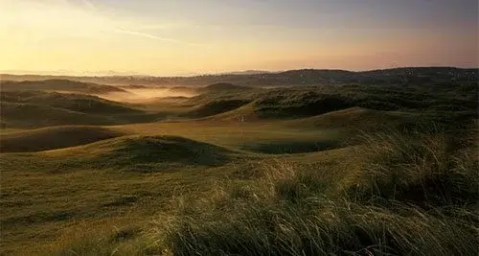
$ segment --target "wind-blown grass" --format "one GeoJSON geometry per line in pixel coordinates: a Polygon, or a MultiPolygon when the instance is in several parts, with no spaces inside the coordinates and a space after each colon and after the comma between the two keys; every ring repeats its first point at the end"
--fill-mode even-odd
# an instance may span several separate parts
{"type": "Polygon", "coordinates": [[[350,195],[364,199],[378,200],[398,200],[423,206],[460,205],[476,203],[478,198],[477,190],[479,182],[479,164],[477,154],[477,146],[476,133],[455,137],[442,133],[426,132],[409,132],[405,134],[395,131],[371,135],[364,135],[362,139],[365,146],[359,153],[360,157],[357,161],[361,168],[359,180],[352,180],[356,184],[350,188],[350,195]]]}
{"type": "Polygon", "coordinates": [[[388,135],[366,136],[364,146],[358,158],[353,159],[360,165],[354,184],[342,184],[347,193],[342,196],[326,194],[328,187],[338,185],[327,183],[321,172],[307,172],[285,164],[279,164],[263,173],[262,177],[251,185],[231,184],[224,188],[217,188],[211,199],[196,204],[192,203],[180,210],[175,221],[158,222],[154,236],[173,255],[477,255],[477,215],[470,207],[477,199],[474,189],[479,184],[477,178],[477,158],[472,158],[470,145],[462,145],[461,149],[451,149],[453,144],[442,134],[407,134],[393,133],[388,135]]]}
{"type": "Polygon", "coordinates": [[[336,166],[326,166],[315,169],[306,169],[290,163],[279,161],[262,167],[251,173],[251,179],[229,180],[213,184],[210,191],[193,195],[189,194],[174,199],[175,206],[173,211],[161,215],[133,240],[127,243],[104,237],[91,245],[91,239],[74,241],[57,255],[266,255],[289,255],[293,256],[318,255],[475,255],[479,254],[477,233],[479,229],[476,207],[478,180],[477,176],[476,133],[468,131],[455,138],[437,131],[427,132],[395,132],[365,136],[355,155],[350,156],[349,162],[336,166]]]}

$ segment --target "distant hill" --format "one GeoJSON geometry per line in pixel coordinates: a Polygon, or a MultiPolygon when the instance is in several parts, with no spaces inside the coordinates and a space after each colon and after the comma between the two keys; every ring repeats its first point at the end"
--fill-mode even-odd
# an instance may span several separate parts
{"type": "Polygon", "coordinates": [[[253,75],[258,74],[273,73],[268,71],[254,70],[244,70],[246,71],[242,71],[228,72],[223,74],[236,75],[253,75]]]}
{"type": "Polygon", "coordinates": [[[94,96],[77,94],[70,94],[51,92],[29,91],[5,91],[0,94],[0,104],[1,109],[0,116],[2,128],[24,128],[41,127],[57,125],[95,125],[118,124],[132,122],[142,122],[155,120],[158,115],[143,112],[120,103],[106,100],[94,96]]]}
{"type": "Polygon", "coordinates": [[[23,90],[53,91],[61,91],[82,93],[97,94],[109,93],[114,92],[119,93],[117,92],[127,93],[126,91],[120,88],[114,86],[89,83],[81,82],[72,80],[60,79],[48,79],[50,80],[34,81],[2,81],[0,84],[0,88],[2,91],[23,90]]]}
{"type": "Polygon", "coordinates": [[[412,84],[417,85],[424,84],[433,85],[437,84],[472,83],[478,83],[478,69],[466,69],[450,67],[408,67],[401,68],[356,72],[340,70],[305,69],[288,71],[273,73],[259,73],[253,72],[211,75],[204,75],[188,77],[166,77],[144,76],[119,76],[85,77],[51,76],[29,75],[11,75],[5,74],[1,75],[1,80],[12,80],[16,81],[33,80],[60,79],[65,79],[89,83],[128,85],[134,84],[164,86],[204,86],[217,83],[229,83],[244,86],[283,86],[306,85],[336,85],[356,83],[363,84],[386,85],[397,85],[412,84]]]}
{"type": "MultiPolygon", "coordinates": [[[[209,118],[224,120],[241,120],[246,121],[262,119],[279,118],[289,119],[320,115],[325,113],[353,108],[367,109],[381,111],[395,111],[443,113],[455,112],[461,115],[475,116],[477,112],[477,97],[478,93],[476,84],[460,84],[456,86],[410,86],[406,89],[398,86],[363,85],[323,86],[298,86],[275,88],[251,88],[247,90],[227,90],[231,85],[225,85],[215,89],[211,89],[207,92],[187,100],[187,104],[193,106],[185,116],[199,118],[209,118]]],[[[378,112],[367,112],[372,115],[378,112]]]]}
{"type": "Polygon", "coordinates": [[[78,94],[70,94],[51,92],[28,91],[24,92],[20,91],[4,91],[0,97],[2,104],[8,102],[22,104],[31,104],[48,106],[56,108],[60,108],[83,113],[102,114],[122,114],[137,113],[141,111],[133,109],[116,102],[106,100],[95,96],[78,94]]]}
{"type": "Polygon", "coordinates": [[[202,91],[205,92],[210,92],[227,91],[238,90],[236,91],[245,90],[252,89],[252,88],[244,86],[241,86],[229,83],[214,83],[216,84],[211,84],[207,86],[202,88],[202,91]]]}

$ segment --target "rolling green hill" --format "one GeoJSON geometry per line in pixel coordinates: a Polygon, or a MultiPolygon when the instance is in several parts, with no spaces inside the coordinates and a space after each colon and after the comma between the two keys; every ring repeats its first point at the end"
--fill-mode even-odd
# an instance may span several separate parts
{"type": "Polygon", "coordinates": [[[476,116],[476,100],[479,95],[475,85],[465,84],[460,86],[434,87],[411,86],[406,88],[394,86],[367,86],[355,85],[308,87],[296,87],[263,89],[233,90],[229,91],[222,88],[215,91],[210,91],[189,99],[189,104],[195,106],[197,111],[205,109],[199,116],[218,115],[223,117],[232,116],[242,119],[242,116],[250,116],[249,120],[260,119],[273,119],[278,118],[287,119],[314,116],[330,112],[356,107],[380,111],[386,111],[426,113],[438,116],[451,117],[455,115],[460,115],[472,117],[476,116]],[[237,110],[242,111],[241,115],[237,110]]]}
{"type": "MultiPolygon", "coordinates": [[[[130,89],[144,89],[157,82],[171,83],[180,81],[198,84],[215,80],[204,88],[178,87],[172,90],[195,92],[193,97],[171,97],[130,104],[105,100],[92,95],[51,92],[51,88],[42,90],[1,90],[0,114],[2,125],[0,139],[1,193],[0,200],[1,214],[0,255],[74,256],[82,255],[362,255],[477,255],[477,189],[479,182],[477,90],[473,70],[428,68],[424,69],[399,69],[364,72],[302,70],[271,74],[251,74],[162,79],[151,77],[134,78],[129,81],[146,81],[145,85],[124,87],[130,89]],[[285,85],[273,88],[244,87],[257,84],[285,85]]],[[[102,78],[124,83],[127,78],[102,78]]]]}
{"type": "Polygon", "coordinates": [[[381,129],[392,128],[396,125],[406,125],[415,122],[422,118],[426,120],[427,116],[421,116],[417,114],[405,112],[384,111],[374,110],[358,107],[354,107],[330,112],[324,114],[305,118],[288,121],[288,125],[306,127],[329,128],[337,128],[352,129],[357,132],[362,130],[381,129]]]}
{"type": "Polygon", "coordinates": [[[108,139],[103,139],[96,142],[85,145],[65,148],[42,152],[40,156],[47,159],[51,162],[57,162],[72,168],[83,168],[85,167],[103,169],[126,170],[131,170],[140,172],[161,171],[169,169],[173,167],[200,166],[214,166],[223,165],[235,158],[236,153],[230,150],[214,145],[185,138],[176,136],[140,136],[125,136],[108,139]],[[73,159],[65,162],[64,159],[73,159]]]}
{"type": "Polygon", "coordinates": [[[76,94],[70,94],[51,92],[44,92],[36,91],[32,92],[10,91],[2,92],[1,97],[1,102],[6,103],[29,104],[42,105],[56,108],[60,108],[85,113],[108,114],[127,114],[138,113],[141,112],[116,102],[105,100],[95,96],[76,94]]]}
{"type": "Polygon", "coordinates": [[[132,122],[142,122],[154,120],[160,117],[156,114],[148,113],[119,103],[106,100],[94,96],[75,94],[68,94],[52,92],[28,91],[7,91],[1,93],[1,111],[0,116],[3,128],[36,127],[41,127],[59,125],[69,125],[92,124],[96,125],[117,124],[132,122]]]}
{"type": "Polygon", "coordinates": [[[389,111],[415,113],[424,113],[437,121],[450,123],[462,118],[470,118],[476,116],[476,101],[478,94],[474,85],[465,84],[460,86],[434,87],[410,86],[405,88],[394,86],[362,86],[358,85],[274,88],[269,89],[257,88],[249,88],[228,84],[214,84],[202,90],[200,95],[189,98],[174,99],[174,98],[158,99],[153,108],[147,104],[128,105],[99,98],[97,96],[36,91],[6,91],[1,93],[1,104],[3,110],[1,114],[3,128],[42,127],[52,125],[71,125],[90,124],[101,125],[159,121],[165,118],[175,119],[182,118],[199,118],[247,121],[267,119],[289,119],[310,117],[355,107],[380,111],[389,111]]]}
{"type": "Polygon", "coordinates": [[[50,80],[28,81],[0,81],[0,89],[3,91],[31,90],[38,91],[60,91],[81,93],[98,94],[109,93],[113,92],[118,93],[127,93],[126,91],[120,88],[113,86],[96,84],[94,83],[88,83],[80,82],[72,80],[60,79],[48,79],[50,80]]]}
{"type": "Polygon", "coordinates": [[[74,146],[91,143],[101,140],[108,139],[122,135],[122,134],[105,128],[93,126],[61,126],[57,127],[50,127],[25,131],[4,135],[0,135],[0,152],[26,152],[47,150],[74,146]]]}
{"type": "Polygon", "coordinates": [[[199,88],[200,92],[206,93],[210,92],[211,93],[216,93],[225,91],[230,92],[232,91],[237,92],[241,91],[250,90],[254,88],[243,86],[241,86],[229,83],[215,83],[199,88]]]}

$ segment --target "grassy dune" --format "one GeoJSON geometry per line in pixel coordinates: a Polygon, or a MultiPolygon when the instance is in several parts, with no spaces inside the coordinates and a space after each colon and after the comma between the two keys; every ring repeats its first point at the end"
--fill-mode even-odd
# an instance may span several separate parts
{"type": "Polygon", "coordinates": [[[2,92],[2,125],[0,164],[2,173],[0,203],[1,255],[315,255],[477,255],[479,164],[478,156],[477,89],[469,84],[458,86],[391,86],[387,87],[358,85],[276,88],[251,88],[221,83],[195,90],[202,94],[189,98],[160,100],[133,105],[104,100],[92,96],[26,91],[2,92]]]}
{"type": "Polygon", "coordinates": [[[3,128],[34,128],[63,125],[100,125],[142,122],[146,122],[161,119],[162,115],[158,113],[152,113],[134,108],[128,105],[116,102],[105,100],[95,96],[90,95],[70,94],[54,92],[28,91],[7,91],[1,93],[1,123],[3,128]]]}
{"type": "Polygon", "coordinates": [[[61,126],[57,127],[52,127],[30,130],[2,135],[0,135],[0,152],[22,152],[39,151],[52,149],[69,147],[78,145],[91,143],[97,141],[111,138],[123,135],[122,134],[105,128],[93,126],[61,126]]]}
{"type": "Polygon", "coordinates": [[[119,87],[113,86],[90,83],[78,82],[69,80],[61,79],[49,79],[51,80],[31,81],[3,81],[0,83],[0,87],[2,91],[14,91],[18,90],[31,91],[29,90],[38,91],[61,91],[83,93],[99,94],[100,93],[118,92],[127,93],[119,87]]]}
{"type": "MultiPolygon", "coordinates": [[[[416,255],[475,255],[478,251],[474,239],[477,227],[475,223],[477,195],[477,146],[469,141],[450,151],[443,133],[421,134],[396,133],[364,137],[361,146],[345,150],[315,154],[316,162],[303,161],[308,157],[297,155],[292,159],[264,160],[238,168],[230,167],[217,170],[227,171],[201,188],[197,187],[194,193],[182,191],[171,196],[172,202],[162,213],[139,227],[130,223],[115,229],[102,226],[95,236],[75,237],[67,236],[54,243],[46,255],[109,255],[113,252],[119,255],[190,255],[194,254],[207,255],[215,254],[236,255],[327,255],[331,254],[416,255]]],[[[470,139],[477,135],[469,133],[470,139]]]]}

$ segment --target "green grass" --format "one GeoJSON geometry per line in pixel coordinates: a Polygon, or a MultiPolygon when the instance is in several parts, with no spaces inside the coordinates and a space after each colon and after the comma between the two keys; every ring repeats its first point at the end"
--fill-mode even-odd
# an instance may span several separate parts
{"type": "MultiPolygon", "coordinates": [[[[438,164],[437,160],[427,158],[432,154],[437,155],[442,147],[431,147],[430,140],[412,140],[410,134],[396,133],[388,137],[380,136],[366,139],[360,151],[353,149],[341,152],[346,154],[317,166],[281,160],[265,161],[247,166],[242,166],[228,176],[211,180],[211,185],[195,193],[182,193],[172,196],[171,208],[142,226],[141,232],[135,233],[130,226],[111,231],[106,234],[76,239],[57,249],[51,255],[109,255],[114,252],[119,255],[346,255],[474,255],[478,254],[477,241],[477,215],[474,204],[478,198],[469,198],[461,194],[455,194],[456,200],[436,201],[432,198],[422,197],[413,201],[406,197],[397,195],[393,197],[389,193],[394,186],[404,192],[416,192],[414,183],[430,181],[410,178],[394,182],[397,169],[408,165],[415,167],[404,169],[416,175],[427,174],[432,181],[444,174],[431,171],[430,164],[438,164]],[[371,166],[381,166],[382,175],[371,175],[371,166]],[[386,176],[390,184],[378,186],[386,176]],[[388,143],[389,150],[376,150],[388,143]],[[111,237],[127,236],[127,239],[118,240],[111,237]],[[367,188],[367,197],[363,197],[363,188],[367,188]]],[[[449,171],[470,175],[472,171],[477,171],[477,156],[470,155],[459,160],[452,155],[461,155],[476,145],[466,143],[453,150],[450,159],[455,159],[457,165],[450,167],[449,171]]],[[[462,179],[450,179],[452,192],[457,186],[462,190],[475,187],[479,184],[473,175],[462,179]]],[[[442,137],[441,133],[425,134],[437,144],[444,143],[435,136],[442,137]]],[[[430,191],[436,194],[442,190],[430,191]]],[[[329,158],[324,154],[323,161],[329,158]]]]}
{"type": "Polygon", "coordinates": [[[105,128],[93,126],[60,126],[58,127],[51,127],[10,133],[0,135],[0,152],[23,152],[38,151],[75,146],[94,142],[119,136],[123,134],[105,128]]]}
{"type": "MultiPolygon", "coordinates": [[[[70,118],[50,111],[46,100],[14,115],[18,127],[3,129],[0,141],[3,152],[0,156],[1,178],[1,255],[392,255],[477,255],[477,215],[478,186],[477,127],[473,87],[438,87],[434,89],[415,87],[383,87],[349,85],[335,87],[262,89],[238,88],[231,90],[222,85],[209,87],[203,95],[175,102],[157,102],[142,106],[118,105],[141,112],[136,117],[117,113],[116,103],[101,114],[85,113],[73,98],[61,96],[61,111],[88,117],[97,116],[101,125],[112,117],[112,126],[63,126],[29,130],[25,128],[41,125],[82,123],[84,119],[70,118]],[[188,119],[183,116],[206,107],[207,111],[197,115],[200,119],[188,119]],[[146,123],[151,116],[168,120],[146,123]],[[48,109],[42,117],[40,104],[48,109]],[[43,122],[45,114],[53,119],[43,122]]],[[[2,123],[12,124],[10,117],[2,112],[2,123]]],[[[15,101],[39,97],[28,94],[15,101]]]]}
{"type": "MultiPolygon", "coordinates": [[[[459,141],[441,131],[423,132],[406,132],[392,131],[385,134],[363,135],[361,145],[340,150],[284,156],[283,160],[259,157],[237,160],[221,166],[182,165],[170,167],[167,171],[147,173],[119,172],[113,168],[67,169],[62,172],[50,173],[40,166],[34,171],[26,165],[2,174],[8,185],[3,188],[3,205],[19,201],[21,195],[24,203],[11,205],[3,216],[2,227],[12,235],[6,237],[12,242],[55,225],[84,221],[49,234],[51,241],[46,247],[32,247],[42,255],[156,255],[162,253],[166,255],[216,254],[233,255],[327,255],[333,254],[414,255],[474,255],[478,252],[473,238],[477,229],[475,206],[477,195],[473,191],[479,184],[477,178],[477,158],[474,132],[464,131],[459,141]],[[28,233],[14,235],[10,233],[23,225],[30,226],[28,233]],[[27,203],[50,197],[50,203],[42,206],[27,203]],[[78,226],[85,225],[83,232],[71,234],[78,226]],[[93,224],[103,219],[113,221],[102,225],[93,224]],[[444,171],[449,175],[447,179],[443,179],[444,171]],[[23,193],[17,195],[12,188],[23,193]],[[410,199],[408,192],[416,196],[410,199]],[[135,220],[142,215],[144,220],[135,220]]],[[[128,155],[130,164],[144,161],[135,159],[135,147],[146,153],[151,147],[147,136],[145,141],[119,144],[133,147],[128,155]]],[[[48,151],[56,157],[79,149],[48,151]]],[[[93,143],[91,153],[106,151],[93,143]]],[[[159,140],[176,141],[174,137],[159,138],[159,140]]],[[[108,143],[110,149],[122,149],[108,143]]]]}
{"type": "Polygon", "coordinates": [[[214,166],[223,165],[235,158],[235,152],[226,149],[221,147],[180,137],[170,136],[126,136],[102,141],[74,148],[63,149],[47,152],[43,154],[48,160],[54,161],[69,158],[77,159],[70,166],[89,166],[92,168],[104,168],[120,170],[127,169],[142,171],[161,171],[168,166],[174,165],[179,167],[200,166],[214,166]]]}
{"type": "Polygon", "coordinates": [[[331,138],[330,140],[325,139],[320,141],[283,141],[285,142],[279,141],[269,142],[265,141],[254,143],[249,143],[244,145],[241,149],[256,152],[270,154],[286,154],[297,153],[312,152],[332,149],[337,148],[341,146],[339,142],[331,138]]]}
{"type": "Polygon", "coordinates": [[[160,221],[152,232],[160,242],[160,247],[178,255],[340,255],[475,255],[479,252],[477,246],[477,213],[474,206],[477,202],[477,169],[478,163],[477,154],[457,159],[454,155],[478,145],[464,145],[440,158],[444,146],[451,145],[434,137],[427,140],[417,140],[403,134],[394,134],[387,137],[368,138],[364,144],[364,148],[356,157],[362,158],[363,154],[376,156],[359,162],[355,158],[349,165],[360,165],[359,169],[353,176],[354,182],[347,182],[353,174],[339,171],[332,184],[330,176],[323,174],[335,170],[304,170],[282,163],[270,167],[249,186],[242,184],[229,184],[215,192],[217,196],[199,203],[190,202],[182,204],[176,219],[170,222],[160,221]],[[447,164],[450,159],[455,163],[442,170],[438,169],[447,164]],[[382,173],[371,176],[372,168],[382,173]],[[364,188],[369,191],[366,198],[362,197],[364,188]],[[377,149],[386,143],[388,148],[377,149]],[[407,194],[416,196],[413,201],[407,194]],[[400,173],[397,168],[404,168],[400,173]],[[365,177],[367,182],[360,182],[365,177]]]}
{"type": "Polygon", "coordinates": [[[70,94],[54,92],[28,91],[6,91],[1,93],[1,106],[2,110],[0,114],[2,128],[34,128],[64,125],[99,125],[131,123],[136,123],[152,121],[160,119],[164,116],[160,113],[152,113],[140,110],[127,105],[116,102],[105,100],[95,96],[76,94],[70,94]]]}
{"type": "Polygon", "coordinates": [[[90,83],[85,83],[62,79],[49,79],[51,80],[35,81],[2,81],[0,84],[0,88],[4,91],[14,91],[18,90],[29,91],[64,91],[82,93],[90,93],[97,94],[113,92],[118,92],[127,93],[127,92],[117,87],[113,86],[90,83]]]}
{"type": "Polygon", "coordinates": [[[357,163],[363,165],[362,179],[356,181],[353,189],[350,193],[355,197],[372,200],[379,199],[398,200],[422,206],[432,206],[453,205],[470,206],[476,204],[478,197],[477,189],[479,184],[479,168],[477,154],[477,137],[475,131],[468,135],[461,134],[461,137],[423,130],[419,132],[410,132],[403,134],[393,131],[387,133],[362,136],[365,144],[370,146],[363,151],[357,163]]]}

